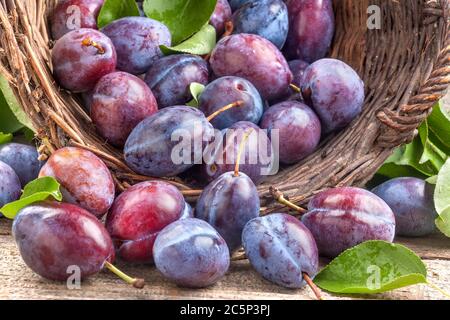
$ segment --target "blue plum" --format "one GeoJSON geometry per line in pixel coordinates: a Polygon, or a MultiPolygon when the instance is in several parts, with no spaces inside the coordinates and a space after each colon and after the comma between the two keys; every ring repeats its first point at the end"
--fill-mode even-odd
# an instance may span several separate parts
{"type": "Polygon", "coordinates": [[[159,46],[162,45],[171,46],[171,34],[169,30],[164,24],[152,19],[144,17],[125,17],[111,23],[102,29],[102,32],[108,36],[112,41],[116,49],[118,58],[117,68],[122,71],[137,75],[145,73],[151,66],[154,62],[163,56],[159,46]]]}
{"type": "Polygon", "coordinates": [[[229,21],[231,21],[232,11],[230,6],[227,0],[218,0],[214,11],[210,19],[210,23],[216,30],[217,35],[219,36],[223,34],[225,30],[226,24],[229,21]]]}
{"type": "Polygon", "coordinates": [[[236,176],[234,172],[227,172],[220,176],[205,188],[197,202],[195,217],[204,220],[214,227],[221,235],[225,240],[231,252],[239,248],[242,240],[242,231],[248,221],[259,216],[260,208],[260,202],[258,192],[255,185],[247,175],[240,173],[236,176]]]}
{"type": "Polygon", "coordinates": [[[110,236],[102,224],[96,217],[80,207],[71,204],[54,202],[43,202],[26,207],[19,212],[13,223],[12,231],[21,255],[26,264],[35,272],[46,279],[63,281],[72,275],[69,268],[75,266],[79,268],[83,279],[102,270],[106,262],[112,262],[114,258],[114,249],[110,236]]]}
{"type": "Polygon", "coordinates": [[[164,57],[156,61],[148,71],[145,77],[145,81],[151,89],[157,100],[159,108],[163,108],[178,105],[183,105],[192,99],[190,88],[191,83],[195,82],[206,85],[208,83],[209,73],[207,62],[198,56],[186,54],[178,54],[164,57]]]}
{"type": "Polygon", "coordinates": [[[232,10],[233,11],[237,10],[238,9],[245,4],[249,2],[256,1],[254,0],[228,0],[229,3],[232,10]]]}
{"type": "Polygon", "coordinates": [[[243,105],[228,110],[221,113],[211,121],[213,126],[218,129],[225,129],[240,121],[248,121],[254,123],[258,123],[263,113],[264,105],[262,98],[256,88],[248,81],[243,78],[228,76],[217,79],[208,85],[200,96],[199,105],[200,110],[204,112],[206,116],[209,116],[223,107],[227,105],[238,101],[242,101],[243,105]]]}
{"type": "Polygon", "coordinates": [[[4,162],[0,161],[0,208],[9,203],[16,200],[20,198],[21,192],[21,186],[20,179],[11,167],[4,162]]]}
{"type": "Polygon", "coordinates": [[[29,145],[17,143],[8,143],[6,144],[0,145],[0,161],[1,161],[9,165],[15,172],[19,178],[23,187],[29,182],[37,178],[41,167],[42,166],[42,162],[38,160],[39,155],[38,154],[36,147],[29,145]]]}
{"type": "Polygon", "coordinates": [[[223,277],[229,268],[230,262],[230,254],[225,241],[215,229],[202,220],[190,218],[177,221],[171,224],[160,232],[154,244],[154,253],[156,268],[167,278],[182,287],[201,288],[213,285],[223,277]]]}
{"type": "Polygon", "coordinates": [[[313,108],[321,120],[324,133],[329,133],[333,131],[342,129],[349,124],[361,113],[365,98],[364,83],[356,72],[349,66],[343,62],[335,59],[324,59],[316,61],[305,70],[303,78],[302,92],[305,102],[313,108]]]}
{"type": "Polygon", "coordinates": [[[325,57],[329,50],[331,45],[335,30],[335,21],[332,0],[286,0],[289,14],[289,31],[285,48],[286,54],[289,59],[301,59],[309,63],[325,57]]]}
{"type": "Polygon", "coordinates": [[[241,6],[238,10],[234,12],[233,17],[234,33],[241,33],[256,34],[272,42],[277,47],[280,49],[284,46],[288,33],[289,26],[288,11],[285,3],[281,0],[253,0],[255,1],[250,1],[241,6]]]}
{"type": "Polygon", "coordinates": [[[82,28],[68,33],[55,42],[52,52],[52,61],[54,77],[62,87],[73,92],[80,93],[90,91],[94,88],[98,80],[105,75],[115,71],[117,62],[117,55],[114,45],[108,37],[99,31],[92,29],[82,28]]]}
{"type": "Polygon", "coordinates": [[[305,284],[303,273],[306,273],[312,280],[318,272],[319,264],[318,250],[314,238],[310,232],[298,219],[286,214],[272,214],[267,216],[256,218],[252,220],[245,226],[242,237],[243,245],[247,256],[254,269],[266,279],[274,283],[287,288],[302,288],[305,284]]]}
{"type": "Polygon", "coordinates": [[[158,108],[156,100],[152,92],[145,83],[139,78],[133,75],[123,72],[115,72],[105,76],[100,79],[95,88],[92,96],[91,109],[91,117],[99,134],[110,143],[118,147],[122,147],[132,130],[143,120],[147,117],[157,112],[158,108]]]}
{"type": "Polygon", "coordinates": [[[396,223],[396,234],[400,236],[417,237],[428,235],[432,233],[435,229],[435,220],[438,214],[435,210],[433,196],[435,187],[418,178],[403,177],[390,180],[378,186],[372,191],[386,202],[394,212],[396,223]]]}
{"type": "Polygon", "coordinates": [[[374,194],[366,190],[352,187],[343,187],[326,190],[313,197],[308,206],[308,211],[302,218],[303,222],[313,235],[316,241],[321,256],[333,258],[346,250],[366,241],[373,240],[381,240],[392,242],[395,235],[395,218],[393,213],[389,206],[380,198],[374,194]]]}
{"type": "Polygon", "coordinates": [[[156,177],[175,176],[189,169],[196,163],[201,162],[203,154],[203,146],[214,137],[214,129],[202,112],[195,108],[184,106],[175,106],[163,109],[142,121],[133,131],[130,135],[125,145],[124,152],[126,162],[132,169],[141,174],[156,177]]]}
{"type": "Polygon", "coordinates": [[[215,76],[219,77],[226,76],[235,76],[244,78],[249,81],[256,87],[263,98],[267,100],[274,100],[284,95],[291,82],[293,77],[286,60],[276,46],[266,39],[260,36],[252,34],[234,34],[230,36],[222,38],[217,44],[211,55],[210,64],[215,76]]]}
{"type": "Polygon", "coordinates": [[[319,119],[315,113],[307,106],[301,103],[294,101],[286,101],[271,107],[264,113],[260,125],[262,129],[267,129],[269,136],[276,131],[279,136],[279,142],[278,146],[274,146],[275,151],[278,148],[280,162],[287,164],[292,164],[298,162],[313,153],[319,144],[321,136],[321,124],[319,119]]]}
{"type": "Polygon", "coordinates": [[[216,140],[205,149],[205,162],[201,168],[201,174],[209,181],[213,181],[223,174],[234,170],[241,143],[246,134],[250,133],[248,139],[245,144],[242,156],[240,160],[240,172],[245,174],[256,184],[262,182],[266,176],[276,173],[274,154],[271,142],[265,131],[261,129],[256,125],[250,122],[242,121],[236,123],[228,129],[223,131],[221,141],[216,140]]]}

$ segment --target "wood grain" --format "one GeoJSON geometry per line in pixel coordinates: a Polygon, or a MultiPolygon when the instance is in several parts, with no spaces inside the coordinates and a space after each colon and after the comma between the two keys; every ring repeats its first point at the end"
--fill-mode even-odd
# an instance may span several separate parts
{"type": "MultiPolygon", "coordinates": [[[[135,289],[125,284],[107,271],[101,273],[82,283],[80,290],[68,290],[65,284],[48,281],[35,274],[25,265],[20,256],[10,233],[11,222],[0,218],[0,299],[106,299],[110,300],[127,299],[234,299],[238,300],[257,299],[281,299],[286,300],[315,299],[308,287],[301,290],[287,290],[271,284],[258,276],[251,268],[247,261],[233,262],[228,275],[216,285],[207,289],[195,290],[181,289],[166,281],[162,277],[154,267],[141,265],[137,266],[118,264],[126,273],[145,278],[147,285],[143,290],[135,289]]],[[[450,240],[440,235],[434,235],[428,238],[414,239],[399,239],[399,241],[417,252],[420,256],[424,257],[428,268],[430,281],[444,289],[450,292],[450,240]]],[[[426,286],[420,285],[394,291],[385,294],[366,296],[334,296],[324,293],[326,299],[444,299],[440,293],[426,286]]]]}

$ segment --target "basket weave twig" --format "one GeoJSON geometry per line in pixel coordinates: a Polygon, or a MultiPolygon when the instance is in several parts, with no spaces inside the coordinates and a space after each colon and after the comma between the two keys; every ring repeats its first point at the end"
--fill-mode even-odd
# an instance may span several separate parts
{"type": "MultiPolygon", "coordinates": [[[[411,141],[417,132],[417,128],[429,114],[434,104],[442,98],[450,82],[449,0],[335,0],[337,30],[331,55],[347,62],[359,72],[366,84],[366,100],[363,114],[341,133],[324,141],[318,151],[297,165],[283,169],[258,187],[267,213],[279,209],[279,205],[274,202],[269,190],[271,186],[276,187],[294,202],[300,204],[306,202],[314,193],[329,187],[343,185],[362,185],[368,181],[397,146],[411,141]],[[369,30],[367,26],[368,8],[371,4],[381,8],[381,29],[369,30]]],[[[58,148],[69,145],[87,148],[103,158],[111,170],[119,188],[124,190],[128,185],[149,178],[136,175],[124,163],[122,153],[108,145],[95,133],[91,120],[79,103],[79,98],[59,88],[52,77],[50,51],[53,42],[49,39],[47,17],[58,0],[0,0],[0,72],[7,78],[24,110],[30,117],[42,144],[41,151],[48,155],[58,148]]],[[[186,196],[196,197],[200,191],[191,188],[179,178],[169,180],[181,189],[186,196]]]]}

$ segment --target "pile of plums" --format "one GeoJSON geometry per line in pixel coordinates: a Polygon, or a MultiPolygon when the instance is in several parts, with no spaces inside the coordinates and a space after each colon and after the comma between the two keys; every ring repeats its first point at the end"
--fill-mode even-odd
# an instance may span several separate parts
{"type": "Polygon", "coordinates": [[[109,143],[123,151],[126,162],[137,173],[151,177],[119,194],[107,166],[94,154],[84,149],[68,147],[55,151],[43,166],[38,162],[36,150],[13,144],[0,147],[0,205],[19,198],[21,186],[38,176],[52,176],[61,184],[64,203],[48,202],[36,203],[21,210],[14,221],[13,232],[24,261],[35,272],[48,279],[63,280],[68,277],[67,268],[72,265],[80,266],[83,278],[110,266],[116,255],[125,262],[154,264],[162,274],[180,286],[198,288],[214,284],[228,272],[231,256],[243,247],[252,266],[265,278],[284,287],[299,288],[314,278],[319,268],[319,255],[333,258],[349,248],[368,240],[393,241],[395,235],[420,236],[433,232],[436,213],[433,209],[432,188],[422,180],[410,178],[392,180],[371,191],[351,187],[330,189],[315,195],[301,219],[282,213],[260,217],[260,200],[256,186],[265,178],[264,169],[271,171],[274,157],[284,164],[298,163],[313,153],[323,137],[335,133],[349,125],[361,113],[364,100],[364,84],[356,72],[344,62],[326,57],[332,43],[335,23],[331,0],[219,0],[210,22],[222,38],[208,57],[185,54],[162,55],[159,45],[172,45],[170,30],[165,25],[146,16],[121,18],[98,30],[96,19],[104,0],[62,0],[53,12],[51,22],[54,44],[52,55],[54,77],[63,89],[80,94],[99,134],[109,143]],[[175,186],[159,178],[176,176],[189,173],[206,186],[193,209],[175,186]],[[182,132],[197,140],[181,156],[190,158],[192,162],[175,162],[172,156],[180,141],[173,137],[182,132]],[[80,29],[68,29],[68,6],[77,5],[82,13],[80,29]],[[186,105],[193,99],[189,88],[193,82],[206,86],[198,98],[198,108],[186,105]],[[265,154],[267,159],[252,159],[255,154],[265,154]],[[278,144],[271,140],[275,131],[279,134],[278,144]],[[232,34],[226,27],[231,21],[234,27],[232,34]],[[205,154],[209,154],[209,162],[202,161],[205,154]],[[222,148],[216,148],[215,141],[220,141],[222,148]]]}

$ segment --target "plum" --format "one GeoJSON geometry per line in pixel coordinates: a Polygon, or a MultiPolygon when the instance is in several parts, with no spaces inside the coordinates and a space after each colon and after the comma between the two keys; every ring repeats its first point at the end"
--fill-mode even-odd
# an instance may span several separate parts
{"type": "Polygon", "coordinates": [[[54,75],[56,79],[62,87],[73,92],[86,92],[92,90],[99,79],[105,75],[115,71],[117,62],[117,58],[116,51],[113,44],[109,38],[101,32],[91,29],[82,28],[68,33],[59,39],[55,44],[52,51],[52,62],[54,75]]]}
{"type": "Polygon", "coordinates": [[[145,83],[140,78],[124,72],[114,72],[101,78],[94,89],[91,105],[91,117],[99,133],[110,143],[116,146],[121,147],[125,144],[126,140],[133,129],[143,120],[147,117],[157,112],[158,108],[156,100],[152,92],[145,83]]]}
{"type": "Polygon", "coordinates": [[[214,11],[210,19],[210,23],[216,30],[217,35],[219,36],[223,34],[225,30],[226,25],[225,27],[226,22],[231,21],[231,19],[232,13],[231,8],[227,0],[218,0],[214,11]]]}
{"type": "Polygon", "coordinates": [[[164,276],[178,285],[183,287],[196,288],[201,288],[213,285],[223,277],[228,270],[230,263],[230,254],[225,241],[214,228],[202,220],[190,218],[177,221],[169,225],[159,233],[154,245],[154,254],[156,267],[164,276]]]}
{"type": "Polygon", "coordinates": [[[208,66],[205,60],[195,55],[183,54],[178,54],[161,58],[155,62],[146,74],[145,81],[151,89],[157,100],[159,108],[163,108],[178,105],[183,105],[192,99],[190,88],[191,83],[195,82],[206,85],[209,79],[209,73],[208,66]]]}
{"type": "Polygon", "coordinates": [[[245,4],[249,2],[256,1],[254,0],[228,0],[230,6],[233,12],[234,11],[235,11],[245,4]]]}
{"type": "Polygon", "coordinates": [[[180,219],[184,213],[186,204],[182,195],[178,189],[169,183],[161,181],[150,181],[137,184],[131,187],[117,197],[107,217],[106,223],[106,227],[112,238],[118,251],[119,256],[126,261],[132,262],[147,263],[153,262],[153,244],[159,232],[168,225],[173,222],[180,219]]]}
{"type": "Polygon", "coordinates": [[[415,237],[425,236],[431,234],[435,229],[435,220],[438,215],[435,209],[433,197],[434,193],[434,187],[423,180],[417,178],[407,177],[403,177],[390,180],[380,185],[371,191],[386,202],[394,212],[396,223],[396,234],[400,236],[415,237]]]}
{"type": "Polygon", "coordinates": [[[272,42],[277,47],[280,49],[284,46],[288,33],[289,26],[288,11],[285,3],[281,0],[255,0],[253,1],[249,1],[240,7],[233,15],[234,33],[240,34],[238,33],[256,34],[272,42]]]}
{"type": "Polygon", "coordinates": [[[242,231],[248,221],[259,216],[260,208],[260,200],[256,187],[249,177],[243,173],[239,172],[227,172],[220,176],[205,188],[197,202],[195,217],[206,221],[216,229],[226,241],[229,249],[232,252],[240,247],[242,239],[242,231]]]}
{"type": "Polygon", "coordinates": [[[324,133],[329,133],[333,131],[342,129],[357,117],[361,113],[365,98],[364,83],[356,72],[349,66],[343,62],[335,59],[323,59],[315,62],[306,69],[303,76],[302,94],[306,103],[315,110],[321,120],[324,133]]]}
{"type": "Polygon", "coordinates": [[[39,155],[38,154],[36,147],[30,145],[18,143],[7,143],[0,146],[0,161],[1,161],[9,165],[15,172],[19,178],[23,187],[28,183],[33,180],[37,178],[42,165],[42,162],[38,160],[39,155]]]}
{"type": "Polygon", "coordinates": [[[260,125],[262,129],[268,130],[269,137],[274,130],[278,130],[279,142],[278,146],[274,146],[274,150],[278,150],[280,163],[291,164],[298,162],[313,153],[316,149],[320,141],[321,133],[321,124],[319,119],[315,113],[307,106],[299,102],[293,101],[286,101],[271,107],[264,113],[260,125]]]}
{"type": "Polygon", "coordinates": [[[78,205],[100,218],[108,211],[114,201],[115,193],[115,187],[113,179],[109,170],[103,161],[91,152],[80,148],[70,147],[65,147],[54,152],[40,171],[39,177],[50,176],[55,178],[61,185],[61,190],[65,202],[67,202],[78,205]]]}
{"type": "Polygon", "coordinates": [[[118,58],[117,68],[122,71],[137,75],[145,73],[151,67],[154,62],[163,56],[159,46],[162,45],[171,46],[171,34],[168,28],[160,22],[146,17],[126,17],[115,21],[102,28],[102,32],[108,36],[112,41],[116,49],[118,58]]]}
{"type": "Polygon", "coordinates": [[[298,59],[296,60],[292,60],[288,62],[288,64],[293,75],[293,79],[292,84],[296,85],[297,87],[301,88],[303,84],[303,78],[305,71],[309,66],[309,64],[302,60],[298,59]]]}
{"type": "Polygon", "coordinates": [[[302,218],[303,222],[313,235],[318,246],[320,255],[332,258],[337,256],[344,251],[366,241],[373,240],[381,240],[392,242],[395,235],[395,217],[390,207],[380,198],[374,194],[366,190],[353,187],[341,187],[323,191],[312,198],[308,206],[308,211],[302,218]]]}
{"type": "Polygon", "coordinates": [[[293,77],[286,60],[278,48],[269,41],[261,36],[250,34],[234,34],[220,40],[211,54],[210,63],[212,70],[217,77],[228,76],[235,76],[244,78],[251,82],[258,90],[262,97],[267,100],[273,100],[283,95],[292,81],[293,77]]]}
{"type": "Polygon", "coordinates": [[[203,146],[215,136],[213,127],[207,120],[202,112],[195,108],[184,106],[175,106],[163,109],[142,121],[131,133],[125,145],[124,151],[125,159],[130,168],[143,175],[158,177],[164,177],[175,176],[189,169],[195,164],[201,162],[203,154],[203,146]]]}
{"type": "Polygon", "coordinates": [[[319,264],[318,250],[314,239],[310,231],[297,219],[289,215],[285,214],[274,213],[270,215],[253,219],[245,226],[242,237],[242,240],[245,252],[251,264],[256,270],[260,274],[266,279],[274,283],[287,288],[301,288],[306,284],[303,278],[306,273],[312,280],[318,272],[319,264]]]}
{"type": "Polygon", "coordinates": [[[21,186],[20,179],[11,167],[7,164],[1,161],[0,162],[0,208],[7,204],[16,200],[20,198],[21,192],[21,186]]]}
{"type": "Polygon", "coordinates": [[[248,81],[242,78],[237,77],[227,76],[215,80],[208,85],[200,96],[199,101],[199,109],[208,116],[221,109],[222,107],[237,101],[242,101],[243,105],[223,112],[213,119],[211,122],[214,127],[220,129],[225,129],[240,121],[249,121],[258,124],[263,113],[264,105],[262,98],[256,88],[248,81]]]}
{"type": "Polygon", "coordinates": [[[310,63],[325,57],[329,50],[331,45],[335,30],[335,19],[331,0],[287,0],[286,2],[289,14],[289,31],[285,48],[286,55],[290,59],[301,59],[310,63]]]}
{"type": "Polygon", "coordinates": [[[69,32],[77,29],[84,28],[97,29],[97,18],[104,1],[105,0],[60,0],[51,15],[50,20],[52,36],[54,40],[57,40],[69,32]]]}
{"type": "Polygon", "coordinates": [[[111,239],[103,225],[94,215],[79,207],[68,203],[48,202],[42,202],[26,207],[19,212],[13,224],[12,231],[21,255],[28,267],[41,276],[49,280],[65,281],[70,276],[69,267],[75,266],[80,268],[82,279],[99,272],[104,266],[105,262],[112,262],[114,258],[114,251],[111,239]]]}

